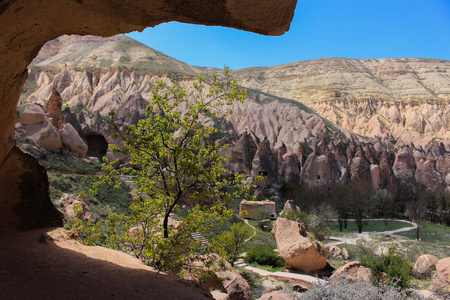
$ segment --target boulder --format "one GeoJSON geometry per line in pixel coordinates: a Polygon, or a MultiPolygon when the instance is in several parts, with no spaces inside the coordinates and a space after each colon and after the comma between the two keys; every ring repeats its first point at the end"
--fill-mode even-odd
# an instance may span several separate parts
{"type": "Polygon", "coordinates": [[[20,119],[20,123],[24,125],[28,125],[44,123],[45,113],[45,112],[41,106],[37,104],[31,104],[25,108],[20,119]]]}
{"type": "Polygon", "coordinates": [[[301,227],[299,223],[280,217],[279,217],[276,222],[272,231],[272,234],[276,241],[279,252],[286,265],[286,267],[296,269],[307,273],[319,271],[326,266],[326,261],[329,255],[328,250],[319,242],[312,242],[306,237],[302,236],[301,231],[301,227]]]}
{"type": "Polygon", "coordinates": [[[28,138],[32,139],[35,143],[40,145],[46,149],[50,151],[56,152],[60,150],[62,146],[61,139],[51,121],[49,120],[41,106],[33,104],[25,108],[19,123],[15,126],[18,133],[21,137],[28,138]]]}
{"type": "Polygon", "coordinates": [[[265,291],[264,291],[260,298],[257,300],[291,300],[292,298],[292,296],[287,294],[287,293],[282,290],[278,289],[270,289],[265,291]]]}
{"type": "Polygon", "coordinates": [[[329,279],[332,280],[347,280],[351,282],[357,280],[362,280],[368,282],[370,282],[372,277],[372,273],[371,269],[361,266],[360,262],[356,261],[355,262],[351,262],[341,267],[337,270],[334,273],[329,279]]]}
{"type": "Polygon", "coordinates": [[[350,256],[346,248],[344,246],[342,249],[342,257],[346,260],[350,259],[350,256]]]}
{"type": "Polygon", "coordinates": [[[329,250],[330,256],[335,258],[341,256],[342,252],[342,250],[338,247],[334,245],[332,246],[330,246],[329,250]]]}
{"type": "Polygon", "coordinates": [[[441,259],[437,262],[436,267],[436,272],[432,279],[431,284],[429,289],[433,291],[435,291],[446,292],[446,293],[450,292],[450,257],[446,257],[448,258],[441,259]]]}
{"type": "Polygon", "coordinates": [[[437,257],[433,255],[425,254],[427,255],[421,255],[414,264],[413,271],[416,275],[427,275],[431,274],[432,271],[436,270],[436,265],[438,261],[437,257]]]}
{"type": "Polygon", "coordinates": [[[231,268],[230,265],[230,269],[226,269],[219,271],[215,273],[218,278],[225,278],[221,282],[228,295],[229,300],[252,300],[252,293],[251,288],[247,281],[239,274],[237,270],[231,268]]]}
{"type": "Polygon", "coordinates": [[[212,295],[215,300],[229,300],[229,297],[227,293],[224,293],[220,291],[216,290],[215,290],[211,292],[212,295]]]}
{"type": "Polygon", "coordinates": [[[59,132],[61,137],[62,143],[63,145],[73,152],[81,156],[86,156],[88,150],[88,146],[87,145],[80,136],[73,126],[69,123],[65,123],[59,132]]]}
{"type": "Polygon", "coordinates": [[[63,196],[58,200],[56,204],[63,210],[64,215],[67,220],[75,217],[74,209],[75,205],[80,204],[83,210],[83,211],[81,215],[77,217],[82,220],[86,220],[86,221],[90,220],[91,212],[88,205],[86,198],[80,195],[79,196],[75,196],[71,194],[63,194],[63,196]]]}

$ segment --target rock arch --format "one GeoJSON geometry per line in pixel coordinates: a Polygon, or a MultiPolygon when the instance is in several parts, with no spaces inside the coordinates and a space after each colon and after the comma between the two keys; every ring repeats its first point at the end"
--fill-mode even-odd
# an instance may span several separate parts
{"type": "MultiPolygon", "coordinates": [[[[57,212],[50,213],[47,218],[42,218],[50,212],[42,208],[47,207],[49,199],[48,194],[34,200],[34,213],[30,215],[23,211],[13,211],[12,207],[19,206],[27,201],[27,194],[20,189],[28,175],[40,172],[38,167],[17,169],[12,178],[6,171],[6,166],[23,165],[23,161],[30,159],[26,154],[17,154],[18,149],[14,145],[14,126],[16,115],[15,111],[21,90],[27,75],[27,67],[45,42],[64,34],[111,36],[115,34],[139,30],[165,22],[175,21],[198,24],[227,26],[268,35],[279,35],[288,30],[294,13],[296,0],[221,0],[217,1],[203,0],[107,0],[73,0],[69,1],[51,0],[34,1],[16,0],[5,0],[0,3],[0,65],[0,105],[1,109],[0,120],[0,177],[0,181],[7,181],[10,185],[0,185],[0,193],[4,196],[6,187],[17,192],[0,199],[0,207],[14,214],[5,222],[0,225],[0,231],[10,228],[28,228],[27,224],[36,224],[31,227],[60,225],[57,212]],[[33,216],[54,221],[44,222],[32,222],[33,216]]],[[[41,182],[33,181],[33,185],[48,185],[47,178],[42,178],[41,182]]]]}

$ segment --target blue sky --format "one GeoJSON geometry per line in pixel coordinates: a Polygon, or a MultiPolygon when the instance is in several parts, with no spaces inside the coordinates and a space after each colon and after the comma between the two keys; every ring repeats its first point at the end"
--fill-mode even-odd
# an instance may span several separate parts
{"type": "Polygon", "coordinates": [[[192,65],[222,68],[226,65],[233,69],[257,66],[269,66],[298,61],[329,57],[368,58],[403,57],[417,57],[434,58],[450,60],[450,0],[298,0],[297,6],[290,30],[282,36],[272,37],[222,27],[185,24],[174,22],[161,24],[153,28],[148,28],[142,32],[134,32],[126,35],[168,55],[192,65]]]}

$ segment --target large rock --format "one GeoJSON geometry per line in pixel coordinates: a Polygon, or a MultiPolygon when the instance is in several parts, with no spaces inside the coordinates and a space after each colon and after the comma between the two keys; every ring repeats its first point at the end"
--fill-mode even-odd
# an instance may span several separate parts
{"type": "Polygon", "coordinates": [[[233,269],[225,269],[215,273],[218,278],[224,278],[221,282],[228,295],[228,300],[252,300],[252,292],[250,286],[246,280],[239,274],[237,270],[233,269]]]}
{"type": "Polygon", "coordinates": [[[19,148],[13,148],[4,161],[0,170],[0,193],[2,201],[0,201],[0,230],[11,229],[17,229],[26,230],[34,228],[59,226],[63,226],[62,214],[55,208],[50,199],[47,175],[45,168],[37,162],[35,158],[30,155],[23,153],[19,148]]]}
{"type": "Polygon", "coordinates": [[[54,88],[45,109],[48,117],[52,119],[52,124],[56,127],[58,130],[61,124],[61,115],[62,103],[63,101],[58,91],[54,88]]]}
{"type": "Polygon", "coordinates": [[[335,258],[341,256],[341,255],[343,251],[338,246],[332,245],[334,246],[329,246],[331,247],[327,250],[329,250],[330,256],[335,258]]]}
{"type": "Polygon", "coordinates": [[[89,221],[91,215],[91,211],[88,205],[88,203],[85,197],[80,195],[79,196],[75,196],[71,194],[63,194],[56,204],[62,209],[64,213],[64,217],[68,220],[75,217],[74,207],[77,205],[80,205],[83,211],[78,217],[79,219],[89,221]]]}
{"type": "Polygon", "coordinates": [[[299,223],[281,217],[278,218],[272,231],[272,234],[276,241],[280,256],[285,261],[286,267],[296,269],[307,273],[319,271],[326,266],[326,261],[329,255],[328,250],[319,242],[311,242],[308,238],[301,235],[301,229],[299,223]]]}
{"type": "Polygon", "coordinates": [[[435,290],[445,292],[447,293],[450,292],[450,257],[448,257],[438,261],[436,267],[436,272],[433,278],[429,289],[431,290],[435,290]]]}
{"type": "Polygon", "coordinates": [[[427,255],[421,255],[417,260],[414,265],[413,270],[414,273],[418,275],[427,275],[431,274],[432,271],[436,270],[436,265],[438,261],[437,257],[433,255],[425,254],[427,255]]]}
{"type": "Polygon", "coordinates": [[[50,151],[56,152],[60,150],[62,146],[61,140],[59,135],[52,123],[46,115],[42,107],[36,104],[33,104],[25,108],[19,123],[16,124],[16,129],[20,136],[23,137],[32,139],[35,143],[40,145],[46,149],[50,151]]]}
{"type": "Polygon", "coordinates": [[[368,282],[370,282],[372,277],[372,273],[371,269],[361,266],[360,262],[354,261],[356,262],[351,262],[341,267],[337,270],[334,273],[330,278],[330,280],[346,280],[350,281],[361,280],[368,282]]]}
{"type": "Polygon", "coordinates": [[[60,134],[61,140],[63,145],[73,152],[81,156],[86,156],[88,150],[88,146],[87,145],[79,135],[77,131],[75,129],[70,123],[65,123],[59,132],[60,134]]]}
{"type": "Polygon", "coordinates": [[[292,299],[292,295],[290,295],[284,291],[279,289],[270,289],[265,291],[264,291],[260,298],[257,299],[260,300],[290,300],[292,299]]]}

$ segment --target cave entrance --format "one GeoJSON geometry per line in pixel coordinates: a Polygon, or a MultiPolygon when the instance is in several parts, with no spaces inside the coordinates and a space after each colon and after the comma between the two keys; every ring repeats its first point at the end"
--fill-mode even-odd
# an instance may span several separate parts
{"type": "Polygon", "coordinates": [[[90,156],[97,157],[101,163],[104,155],[105,156],[107,152],[108,146],[108,144],[105,138],[100,134],[89,134],[85,136],[88,143],[88,149],[87,156],[90,156]]]}

